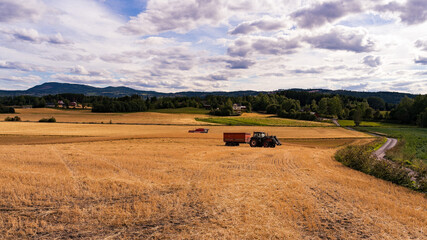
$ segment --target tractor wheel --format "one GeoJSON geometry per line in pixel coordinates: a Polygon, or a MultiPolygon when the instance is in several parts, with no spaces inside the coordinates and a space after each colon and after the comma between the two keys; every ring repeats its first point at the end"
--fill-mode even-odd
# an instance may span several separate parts
{"type": "Polygon", "coordinates": [[[268,145],[270,145],[268,141],[264,141],[263,146],[266,148],[270,146],[268,145]]]}
{"type": "Polygon", "coordinates": [[[253,138],[250,142],[250,146],[252,147],[256,147],[257,145],[257,141],[254,139],[253,138]]]}

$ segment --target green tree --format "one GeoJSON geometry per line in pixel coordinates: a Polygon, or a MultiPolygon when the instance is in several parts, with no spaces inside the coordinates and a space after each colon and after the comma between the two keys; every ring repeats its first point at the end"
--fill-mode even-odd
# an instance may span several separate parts
{"type": "Polygon", "coordinates": [[[402,98],[399,104],[393,113],[393,118],[397,119],[398,120],[402,123],[411,123],[411,122],[413,119],[411,112],[411,109],[414,102],[414,100],[409,98],[406,96],[403,98],[402,98]]]}
{"type": "Polygon", "coordinates": [[[374,116],[374,119],[379,120],[381,120],[383,117],[380,111],[381,110],[376,110],[373,116],[374,116]]]}
{"type": "Polygon", "coordinates": [[[328,100],[328,114],[337,116],[341,114],[342,108],[342,104],[340,98],[338,96],[334,96],[334,97],[328,100]]]}
{"type": "Polygon", "coordinates": [[[321,114],[327,114],[328,112],[328,98],[321,98],[320,102],[319,100],[318,112],[321,114]]]}
{"type": "Polygon", "coordinates": [[[311,103],[311,107],[310,105],[312,111],[315,112],[319,111],[318,110],[318,106],[315,99],[313,99],[311,103]]]}
{"type": "Polygon", "coordinates": [[[369,97],[367,100],[370,107],[371,107],[376,110],[384,110],[385,108],[385,103],[383,99],[379,97],[369,97]]]}
{"type": "Polygon", "coordinates": [[[427,106],[424,111],[425,112],[421,112],[418,116],[417,120],[417,124],[419,127],[426,128],[427,126],[427,106]]]}
{"type": "Polygon", "coordinates": [[[365,111],[364,113],[364,117],[367,119],[373,119],[374,117],[374,109],[370,107],[368,107],[365,111]]]}
{"type": "Polygon", "coordinates": [[[355,126],[359,126],[361,123],[363,113],[361,108],[357,108],[354,113],[353,115],[353,119],[355,124],[355,126]]]}

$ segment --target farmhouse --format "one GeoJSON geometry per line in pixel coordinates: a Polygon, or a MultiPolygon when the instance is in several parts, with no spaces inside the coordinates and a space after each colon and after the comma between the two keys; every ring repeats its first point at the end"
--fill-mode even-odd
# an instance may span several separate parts
{"type": "Polygon", "coordinates": [[[239,104],[234,103],[236,104],[233,104],[233,110],[237,113],[241,114],[242,111],[246,111],[246,106],[243,106],[239,104]]]}

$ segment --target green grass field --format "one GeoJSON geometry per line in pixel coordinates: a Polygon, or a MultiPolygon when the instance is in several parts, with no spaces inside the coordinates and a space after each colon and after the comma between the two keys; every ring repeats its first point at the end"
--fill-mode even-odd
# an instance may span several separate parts
{"type": "MultiPolygon", "coordinates": [[[[364,121],[361,122],[361,127],[390,127],[409,128],[414,128],[414,126],[397,124],[380,122],[364,121]]],[[[341,126],[346,127],[354,127],[355,125],[353,120],[338,120],[338,122],[341,126]]]]}
{"type": "Polygon", "coordinates": [[[149,112],[167,113],[184,114],[208,114],[209,112],[209,110],[202,109],[198,108],[189,107],[185,107],[185,108],[166,109],[157,109],[149,110],[149,112]]]}
{"type": "Polygon", "coordinates": [[[356,131],[357,130],[382,133],[388,136],[393,137],[399,139],[399,143],[396,147],[396,149],[391,149],[387,154],[392,160],[404,162],[407,161],[412,162],[417,159],[422,160],[427,164],[427,128],[405,127],[355,127],[356,131]]]}
{"type": "Polygon", "coordinates": [[[264,118],[242,117],[212,117],[210,118],[196,118],[197,121],[199,121],[211,123],[215,123],[224,125],[235,126],[287,126],[306,127],[333,126],[332,124],[315,122],[297,120],[278,118],[274,118],[268,117],[264,118]]]}

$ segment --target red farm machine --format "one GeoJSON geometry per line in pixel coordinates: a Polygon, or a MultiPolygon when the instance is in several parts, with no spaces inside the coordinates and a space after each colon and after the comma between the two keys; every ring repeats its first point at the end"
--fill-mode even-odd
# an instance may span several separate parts
{"type": "Polygon", "coordinates": [[[190,130],[187,132],[192,133],[208,133],[209,129],[203,128],[198,128],[194,130],[190,130]]]}
{"type": "Polygon", "coordinates": [[[276,136],[270,136],[267,134],[263,132],[254,132],[252,138],[250,134],[251,133],[224,133],[223,137],[223,141],[224,141],[226,146],[239,146],[240,143],[249,143],[251,147],[269,147],[273,148],[277,145],[282,145],[280,141],[278,140],[276,136]]]}

